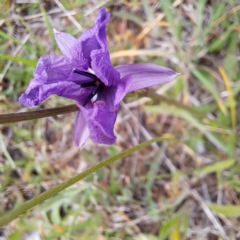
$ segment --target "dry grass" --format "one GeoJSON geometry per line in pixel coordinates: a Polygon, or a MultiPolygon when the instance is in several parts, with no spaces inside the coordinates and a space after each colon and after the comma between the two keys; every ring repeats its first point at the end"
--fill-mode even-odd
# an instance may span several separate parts
{"type": "MultiPolygon", "coordinates": [[[[76,37],[92,25],[98,8],[103,5],[112,13],[108,28],[109,47],[114,65],[125,63],[152,62],[170,67],[181,73],[176,81],[127,96],[121,106],[115,128],[118,144],[111,146],[98,146],[89,140],[84,148],[80,152],[73,146],[72,139],[74,113],[6,126],[0,126],[0,174],[1,191],[0,204],[1,212],[6,211],[29,199],[106,158],[156,136],[172,133],[177,141],[155,144],[122,160],[82,181],[12,222],[2,230],[2,239],[29,239],[41,239],[169,239],[173,240],[184,239],[240,239],[239,166],[240,143],[239,138],[239,96],[240,91],[239,50],[239,18],[240,3],[233,1],[158,1],[154,0],[116,1],[66,1],[50,0],[38,4],[15,1],[3,1],[0,25],[0,67],[2,71],[0,82],[0,113],[23,111],[28,110],[17,102],[17,98],[26,87],[33,74],[34,67],[39,56],[46,54],[59,53],[53,38],[52,27],[72,34],[76,37]]],[[[46,108],[70,104],[68,100],[53,96],[39,107],[46,108]]]]}

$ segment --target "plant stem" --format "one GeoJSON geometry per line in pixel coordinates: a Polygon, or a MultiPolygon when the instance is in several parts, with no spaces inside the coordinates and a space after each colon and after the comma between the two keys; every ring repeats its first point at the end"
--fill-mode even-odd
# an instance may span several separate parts
{"type": "MultiPolygon", "coordinates": [[[[54,116],[67,113],[78,111],[78,107],[74,104],[71,105],[63,106],[62,107],[52,108],[41,110],[37,110],[29,112],[12,113],[6,114],[0,114],[0,124],[8,124],[23,121],[31,120],[52,116],[54,116]]],[[[181,103],[169,98],[157,94],[153,91],[149,90],[150,91],[138,92],[137,91],[137,95],[151,98],[156,101],[161,101],[177,107],[178,108],[185,110],[200,117],[204,117],[206,115],[202,113],[189,107],[182,104],[181,103]]]]}
{"type": "Polygon", "coordinates": [[[4,114],[0,114],[0,124],[7,124],[17,122],[30,120],[47,117],[52,116],[54,116],[67,113],[78,111],[78,107],[74,104],[70,105],[55,108],[51,108],[47,109],[39,110],[28,112],[14,113],[4,114]]]}

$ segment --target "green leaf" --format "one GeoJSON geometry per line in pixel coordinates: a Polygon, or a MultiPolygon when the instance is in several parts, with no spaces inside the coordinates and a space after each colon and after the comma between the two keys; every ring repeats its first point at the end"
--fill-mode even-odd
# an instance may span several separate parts
{"type": "Polygon", "coordinates": [[[12,61],[21,63],[28,66],[36,66],[37,62],[37,60],[27,59],[26,59],[19,57],[14,57],[7,55],[0,54],[0,58],[7,60],[11,60],[12,61]]]}
{"type": "Polygon", "coordinates": [[[223,65],[224,69],[226,69],[227,74],[231,80],[237,80],[237,73],[236,69],[238,69],[238,65],[239,59],[238,61],[238,56],[237,56],[234,54],[230,54],[226,55],[226,56],[223,61],[223,65]]]}
{"type": "Polygon", "coordinates": [[[177,20],[177,16],[178,15],[174,14],[175,8],[173,12],[173,8],[171,2],[172,1],[166,0],[163,0],[158,2],[161,2],[161,6],[164,11],[166,18],[170,25],[170,27],[174,36],[177,41],[175,42],[178,44],[180,43],[181,35],[178,33],[180,32],[179,29],[181,26],[179,20],[178,18],[177,20]]]}
{"type": "Polygon", "coordinates": [[[212,43],[209,46],[208,50],[210,53],[216,51],[220,51],[222,49],[229,39],[229,37],[231,34],[233,30],[233,29],[237,26],[233,25],[227,29],[217,40],[214,39],[212,43]]]}
{"type": "Polygon", "coordinates": [[[166,238],[178,224],[179,222],[179,217],[178,215],[172,218],[167,221],[166,222],[162,227],[159,233],[160,237],[161,240],[167,239],[166,238]]]}
{"type": "Polygon", "coordinates": [[[221,98],[220,97],[219,93],[216,87],[214,79],[211,74],[203,70],[193,69],[192,72],[196,78],[200,81],[205,89],[211,94],[218,104],[220,109],[222,110],[222,112],[226,114],[226,109],[224,104],[221,98]]]}
{"type": "Polygon", "coordinates": [[[58,47],[55,40],[53,29],[49,20],[49,18],[42,4],[40,4],[40,8],[43,19],[44,22],[47,29],[52,43],[54,43],[55,50],[56,49],[58,49],[58,47]]]}
{"type": "Polygon", "coordinates": [[[5,39],[10,40],[15,43],[22,46],[23,47],[30,51],[32,50],[31,48],[24,44],[19,40],[15,38],[9,34],[6,34],[4,31],[0,30],[0,37],[1,37],[5,39]]]}
{"type": "Polygon", "coordinates": [[[197,1],[196,4],[196,16],[197,14],[196,19],[197,17],[196,26],[196,33],[197,37],[198,45],[201,45],[203,41],[204,38],[205,40],[205,36],[204,34],[205,32],[203,30],[203,25],[204,15],[203,13],[205,8],[206,0],[200,0],[202,1],[197,1]]]}
{"type": "Polygon", "coordinates": [[[209,19],[209,23],[206,27],[205,30],[206,34],[205,35],[209,34],[214,25],[214,22],[222,16],[224,12],[225,8],[225,5],[226,4],[218,2],[220,3],[212,4],[212,14],[211,14],[209,19]]]}
{"type": "Polygon", "coordinates": [[[230,160],[227,160],[219,162],[206,166],[199,171],[197,173],[198,176],[201,177],[213,172],[220,172],[227,168],[231,167],[235,162],[236,161],[232,159],[228,159],[230,160]]]}
{"type": "Polygon", "coordinates": [[[225,206],[221,205],[214,204],[210,204],[208,205],[210,209],[214,211],[217,215],[223,215],[227,217],[239,217],[240,215],[240,206],[228,205],[223,205],[225,206]]]}

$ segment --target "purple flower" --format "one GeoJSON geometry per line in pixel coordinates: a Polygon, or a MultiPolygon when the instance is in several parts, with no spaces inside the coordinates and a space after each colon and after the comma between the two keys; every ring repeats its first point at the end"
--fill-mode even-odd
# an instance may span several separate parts
{"type": "Polygon", "coordinates": [[[77,147],[82,147],[89,136],[95,143],[108,144],[114,144],[116,140],[113,130],[120,102],[128,92],[158,84],[164,83],[174,79],[177,75],[176,71],[150,63],[144,64],[130,64],[113,67],[110,60],[106,37],[106,27],[110,14],[101,8],[95,20],[95,25],[84,33],[77,39],[63,32],[55,32],[55,38],[63,56],[54,56],[50,55],[41,57],[37,65],[33,78],[24,94],[20,96],[19,101],[23,104],[30,107],[38,105],[46,99],[49,95],[54,94],[75,100],[79,109],[76,119],[74,133],[74,141],[77,147]]]}

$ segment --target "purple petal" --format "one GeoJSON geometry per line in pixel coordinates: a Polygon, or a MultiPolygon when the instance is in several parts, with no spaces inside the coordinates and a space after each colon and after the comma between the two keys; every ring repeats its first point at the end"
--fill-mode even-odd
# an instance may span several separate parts
{"type": "Polygon", "coordinates": [[[119,72],[121,77],[126,77],[124,76],[130,75],[132,78],[132,83],[129,89],[129,92],[159,84],[162,84],[168,82],[172,80],[178,75],[176,72],[169,68],[164,67],[149,63],[145,63],[147,64],[133,64],[121,65],[114,68],[119,72]]]}
{"type": "Polygon", "coordinates": [[[43,84],[42,86],[38,86],[25,92],[25,93],[21,95],[19,99],[20,103],[26,106],[31,107],[41,104],[46,98],[53,94],[75,100],[78,102],[83,102],[86,97],[90,94],[93,88],[82,88],[78,85],[73,82],[70,82],[65,81],[61,82],[57,82],[48,84],[43,84]]]}
{"type": "Polygon", "coordinates": [[[34,74],[34,79],[31,80],[27,89],[24,94],[22,94],[19,100],[22,104],[30,107],[38,105],[47,98],[50,94],[54,94],[76,100],[77,101],[81,101],[91,92],[91,88],[86,89],[82,89],[78,84],[82,82],[86,82],[86,78],[76,74],[73,75],[72,71],[73,67],[72,62],[68,58],[61,56],[45,56],[40,58],[34,74]]]}
{"type": "Polygon", "coordinates": [[[127,76],[119,80],[119,82],[117,86],[105,87],[102,97],[104,101],[110,110],[115,111],[117,111],[120,102],[125,96],[129,91],[129,86],[130,88],[132,80],[131,76],[127,75],[127,76]]]}
{"type": "Polygon", "coordinates": [[[77,39],[75,44],[74,45],[71,50],[71,54],[73,58],[80,62],[85,68],[91,67],[91,54],[93,50],[97,50],[101,49],[105,51],[106,51],[107,47],[106,32],[106,25],[108,21],[110,14],[106,12],[104,8],[101,8],[99,11],[97,16],[95,20],[95,25],[91,28],[86,31],[77,39]]]}
{"type": "Polygon", "coordinates": [[[106,31],[106,26],[108,22],[110,15],[104,8],[100,8],[98,14],[95,19],[95,26],[97,26],[97,32],[96,37],[102,49],[103,49],[107,50],[107,46],[106,31]]]}
{"type": "Polygon", "coordinates": [[[74,134],[74,142],[77,147],[80,148],[84,145],[86,141],[89,136],[90,133],[84,116],[81,110],[79,110],[77,114],[76,121],[75,119],[74,134]]]}
{"type": "Polygon", "coordinates": [[[120,75],[118,71],[113,67],[111,62],[110,60],[109,53],[104,51],[105,50],[99,49],[101,50],[96,50],[92,52],[91,57],[92,58],[91,65],[93,70],[98,78],[107,86],[118,85],[118,83],[120,80],[120,75]]]}
{"type": "Polygon", "coordinates": [[[106,105],[103,101],[99,101],[95,102],[93,107],[89,108],[84,108],[86,107],[79,106],[86,120],[90,133],[90,137],[95,143],[104,144],[112,144],[116,142],[116,138],[114,135],[113,131],[114,125],[116,118],[117,112],[111,111],[110,112],[106,105]]]}
{"type": "Polygon", "coordinates": [[[63,55],[67,57],[71,58],[70,48],[71,49],[73,47],[77,40],[75,38],[68,34],[63,32],[59,32],[55,30],[54,29],[54,33],[55,39],[63,55]]]}
{"type": "Polygon", "coordinates": [[[34,77],[35,81],[31,81],[30,85],[33,87],[34,86],[38,86],[48,82],[54,82],[68,80],[76,80],[81,76],[77,75],[75,79],[70,79],[70,76],[72,76],[72,73],[75,66],[70,59],[63,56],[47,55],[49,56],[44,56],[40,58],[37,65],[35,70],[34,77]]]}

